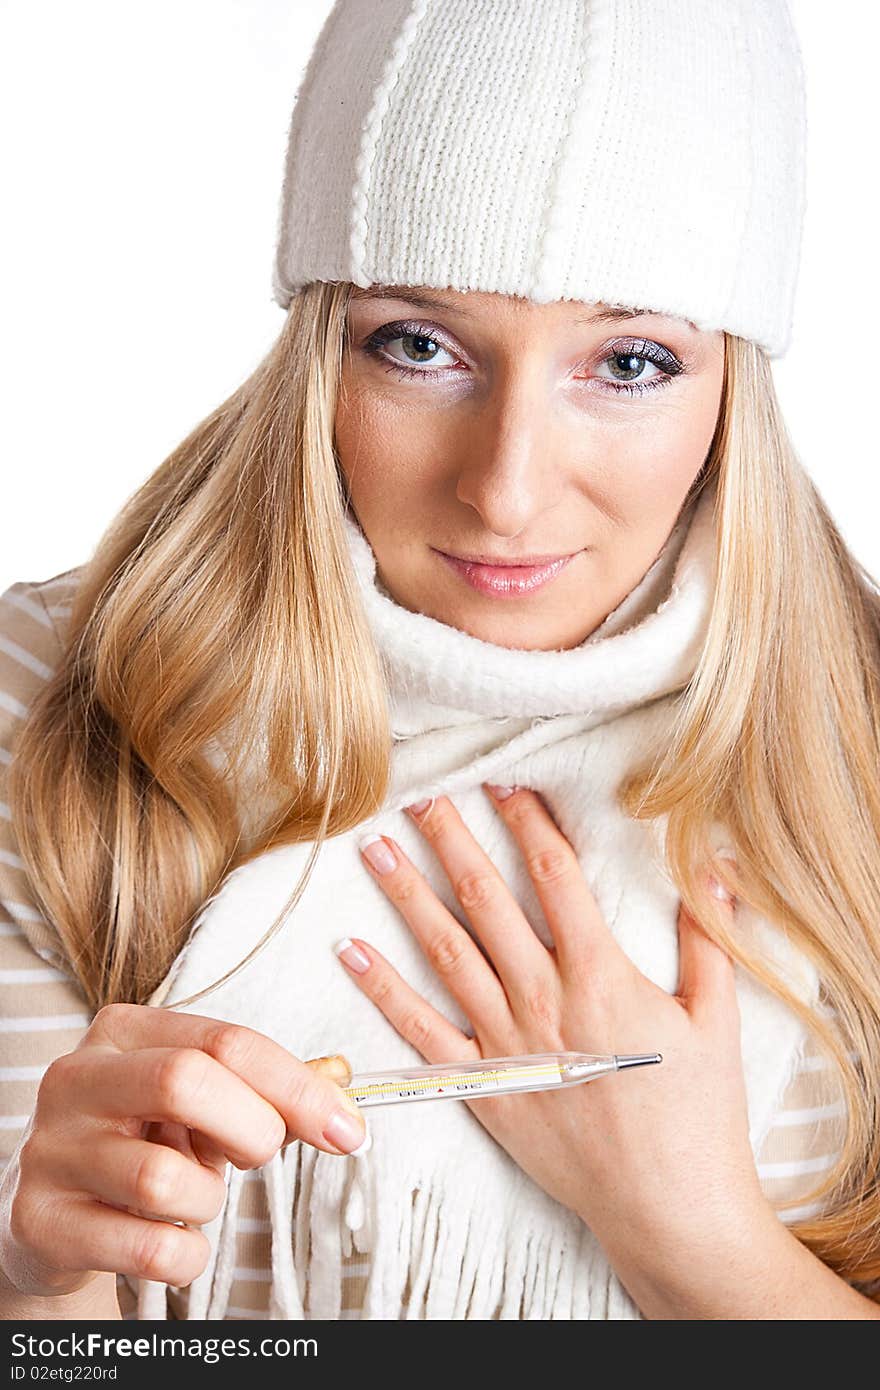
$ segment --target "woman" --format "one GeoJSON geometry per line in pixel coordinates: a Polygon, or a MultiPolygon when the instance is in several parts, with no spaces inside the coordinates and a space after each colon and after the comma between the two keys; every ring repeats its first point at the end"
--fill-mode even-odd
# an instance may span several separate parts
{"type": "Polygon", "coordinates": [[[303,82],[290,135],[274,286],[288,323],[265,363],[148,479],[80,570],[4,594],[9,833],[3,864],[6,964],[10,1158],[0,1192],[4,1316],[73,1318],[137,1312],[140,1317],[877,1317],[878,874],[878,613],[876,595],[795,458],[776,407],[768,362],[787,347],[802,203],[802,93],[796,42],[783,3],[462,5],[345,2],[333,8],[303,82]],[[341,1090],[353,1070],[561,1050],[662,1053],[662,1064],[560,1092],[376,1109],[364,1120],[341,1090]],[[651,144],[614,114],[634,89],[639,111],[666,111],[651,144]],[[713,84],[694,80],[711,53],[713,84]]]}

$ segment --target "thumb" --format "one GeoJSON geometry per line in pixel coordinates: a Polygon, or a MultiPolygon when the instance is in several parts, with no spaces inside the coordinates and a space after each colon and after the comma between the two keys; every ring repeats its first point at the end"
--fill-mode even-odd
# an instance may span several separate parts
{"type": "MultiPolygon", "coordinates": [[[[701,925],[682,903],[679,912],[679,984],[678,995],[695,1017],[704,1007],[709,1015],[716,1014],[722,1001],[735,1002],[735,965],[731,956],[712,940],[701,925]]],[[[726,925],[732,925],[735,900],[712,874],[705,875],[706,889],[719,901],[726,925]]]]}
{"type": "Polygon", "coordinates": [[[306,1060],[304,1064],[312,1069],[326,1076],[341,1088],[340,1101],[341,1105],[353,1114],[364,1120],[361,1110],[354,1099],[342,1089],[349,1086],[352,1076],[352,1069],[346,1057],[340,1053],[306,1060]]]}
{"type": "Polygon", "coordinates": [[[351,1067],[346,1057],[340,1053],[306,1060],[304,1064],[326,1075],[343,1087],[348,1086],[351,1080],[352,1072],[351,1067]]]}

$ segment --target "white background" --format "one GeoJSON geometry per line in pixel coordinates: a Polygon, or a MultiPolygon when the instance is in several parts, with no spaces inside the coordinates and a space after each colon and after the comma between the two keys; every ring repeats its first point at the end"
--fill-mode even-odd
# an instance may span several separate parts
{"type": "MultiPolygon", "coordinates": [[[[277,336],[285,315],[271,298],[271,274],[286,136],[295,90],[331,0],[75,0],[0,0],[0,173],[4,208],[0,246],[0,378],[3,384],[1,591],[14,581],[45,579],[86,560],[112,515],[180,440],[248,375],[277,336]]],[[[808,204],[792,346],[773,368],[793,442],[858,558],[879,573],[877,452],[873,414],[879,384],[869,352],[880,311],[877,260],[876,54],[880,40],[880,6],[871,0],[790,0],[805,61],[808,109],[808,204]]]]}

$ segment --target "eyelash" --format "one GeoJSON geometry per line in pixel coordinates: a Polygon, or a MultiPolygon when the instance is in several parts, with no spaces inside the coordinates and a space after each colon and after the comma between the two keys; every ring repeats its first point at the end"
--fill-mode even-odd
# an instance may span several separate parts
{"type": "MultiPolygon", "coordinates": [[[[600,360],[604,363],[616,357],[635,357],[662,368],[662,374],[644,382],[615,382],[599,378],[600,388],[618,394],[625,392],[635,396],[665,386],[675,377],[685,372],[686,368],[674,355],[660,345],[649,340],[628,338],[615,344],[615,348],[600,360]]],[[[446,351],[452,353],[435,335],[430,325],[408,321],[398,321],[381,326],[370,335],[363,344],[363,349],[387,370],[403,378],[432,377],[441,374],[444,369],[422,369],[391,360],[381,351],[382,347],[401,337],[410,336],[425,337],[446,351]]]]}

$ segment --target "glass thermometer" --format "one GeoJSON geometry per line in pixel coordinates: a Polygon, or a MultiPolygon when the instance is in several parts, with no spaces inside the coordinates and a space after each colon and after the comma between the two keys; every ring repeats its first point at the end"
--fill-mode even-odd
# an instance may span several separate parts
{"type": "Polygon", "coordinates": [[[662,1054],[597,1055],[574,1052],[558,1052],[484,1059],[462,1064],[446,1063],[352,1075],[350,1084],[342,1089],[360,1106],[379,1105],[431,1099],[470,1099],[499,1094],[557,1088],[589,1081],[618,1070],[662,1062],[662,1054]]]}

